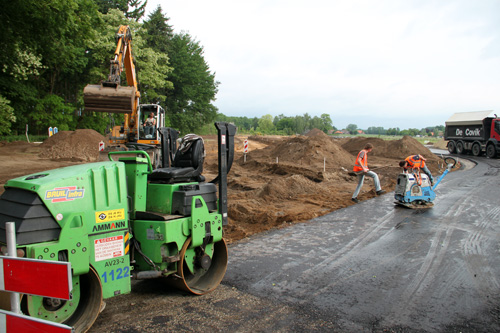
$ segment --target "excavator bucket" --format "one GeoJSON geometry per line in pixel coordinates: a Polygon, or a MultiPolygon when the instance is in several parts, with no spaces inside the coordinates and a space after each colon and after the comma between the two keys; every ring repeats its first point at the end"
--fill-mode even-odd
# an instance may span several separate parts
{"type": "Polygon", "coordinates": [[[124,113],[131,114],[134,110],[134,103],[136,96],[136,88],[132,86],[122,86],[118,85],[115,87],[107,87],[102,85],[87,85],[84,89],[84,100],[85,110],[89,111],[119,113],[124,113]]]}

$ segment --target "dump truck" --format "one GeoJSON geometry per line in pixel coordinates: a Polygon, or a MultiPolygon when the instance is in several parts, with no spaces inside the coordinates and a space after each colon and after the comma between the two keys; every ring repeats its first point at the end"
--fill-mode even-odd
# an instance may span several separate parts
{"type": "MultiPolygon", "coordinates": [[[[71,326],[77,332],[85,332],[92,326],[103,307],[103,300],[131,292],[131,279],[161,278],[166,283],[196,295],[208,293],[219,285],[226,271],[228,256],[223,227],[228,224],[227,204],[227,176],[234,158],[234,136],[237,128],[229,123],[215,122],[218,135],[218,175],[210,182],[203,177],[204,143],[201,137],[191,134],[184,136],[178,148],[172,145],[176,140],[166,141],[167,135],[162,135],[163,164],[168,166],[153,169],[149,155],[143,150],[109,152],[109,161],[76,165],[32,174],[9,180],[4,185],[5,191],[0,197],[0,255],[6,255],[6,225],[15,222],[16,249],[19,257],[66,262],[71,263],[72,279],[71,300],[64,300],[26,294],[21,297],[20,306],[23,314],[71,326]],[[174,156],[172,161],[164,161],[169,156],[174,156]]],[[[176,130],[163,128],[160,133],[171,134],[176,130]]]]}
{"type": "Polygon", "coordinates": [[[450,153],[464,154],[469,153],[475,156],[485,153],[488,158],[493,158],[497,157],[500,151],[500,119],[491,111],[460,112],[453,114],[445,123],[445,128],[444,139],[448,140],[447,147],[450,153]]]}

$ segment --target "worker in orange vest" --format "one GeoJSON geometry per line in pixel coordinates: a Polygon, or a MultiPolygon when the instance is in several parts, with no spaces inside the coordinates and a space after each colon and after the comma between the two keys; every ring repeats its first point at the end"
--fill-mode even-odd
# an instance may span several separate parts
{"type": "Polygon", "coordinates": [[[417,170],[421,169],[429,178],[430,181],[432,186],[434,183],[434,179],[430,171],[427,167],[425,162],[426,160],[423,156],[418,154],[419,155],[413,155],[409,156],[404,160],[399,162],[399,166],[403,168],[405,172],[409,169],[417,170]]]}
{"type": "Polygon", "coordinates": [[[367,143],[364,148],[364,149],[359,152],[357,156],[353,170],[356,174],[358,178],[358,184],[352,196],[352,201],[358,203],[359,201],[357,197],[362,187],[364,181],[365,175],[370,177],[374,179],[374,182],[376,190],[376,194],[380,195],[386,192],[381,189],[380,182],[378,176],[375,172],[369,170],[367,166],[367,154],[372,151],[373,147],[372,143],[367,143]]]}

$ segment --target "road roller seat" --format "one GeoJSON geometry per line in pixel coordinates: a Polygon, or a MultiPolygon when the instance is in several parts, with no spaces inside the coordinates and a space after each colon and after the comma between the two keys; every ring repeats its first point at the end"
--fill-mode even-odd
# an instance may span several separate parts
{"type": "Polygon", "coordinates": [[[154,169],[148,178],[153,183],[163,183],[170,184],[184,182],[204,182],[206,178],[202,175],[205,152],[203,139],[201,137],[191,134],[187,134],[182,140],[179,148],[176,152],[173,160],[172,167],[154,169]]]}

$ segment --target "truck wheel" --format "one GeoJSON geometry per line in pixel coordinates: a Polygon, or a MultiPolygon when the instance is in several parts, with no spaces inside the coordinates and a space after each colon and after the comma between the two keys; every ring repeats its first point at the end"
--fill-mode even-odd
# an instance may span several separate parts
{"type": "Polygon", "coordinates": [[[495,158],[497,154],[495,146],[493,144],[489,144],[486,149],[486,154],[488,158],[495,158]]]}
{"type": "Polygon", "coordinates": [[[457,142],[456,146],[456,150],[457,154],[463,154],[464,152],[464,147],[463,143],[459,141],[460,142],[457,142]]]}
{"type": "Polygon", "coordinates": [[[479,144],[478,143],[474,143],[476,144],[473,144],[472,148],[472,152],[473,156],[479,156],[481,153],[481,148],[479,144]]]}
{"type": "Polygon", "coordinates": [[[447,147],[450,154],[451,152],[451,154],[455,153],[456,149],[456,145],[454,141],[449,141],[447,147]]]}

